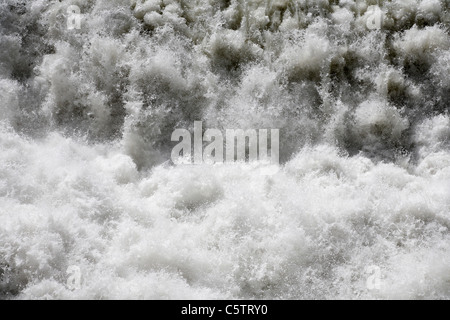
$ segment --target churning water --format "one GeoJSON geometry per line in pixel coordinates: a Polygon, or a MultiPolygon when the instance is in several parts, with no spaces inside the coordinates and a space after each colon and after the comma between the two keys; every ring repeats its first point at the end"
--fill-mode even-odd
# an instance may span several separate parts
{"type": "Polygon", "coordinates": [[[448,0],[395,0],[391,1],[313,0],[0,0],[0,297],[22,299],[47,298],[252,299],[335,299],[450,299],[450,4],[448,0]],[[221,165],[174,165],[169,162],[174,128],[193,129],[194,121],[203,121],[205,128],[280,128],[280,167],[274,175],[263,175],[264,165],[256,162],[221,165]],[[380,7],[378,20],[373,18],[372,4],[380,7]],[[74,267],[81,281],[72,281],[74,267]],[[72,4],[78,7],[80,14],[69,11],[72,4]]]}

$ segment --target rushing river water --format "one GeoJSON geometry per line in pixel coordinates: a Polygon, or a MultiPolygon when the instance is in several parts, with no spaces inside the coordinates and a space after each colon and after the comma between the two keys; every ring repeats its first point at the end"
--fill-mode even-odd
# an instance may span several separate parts
{"type": "Polygon", "coordinates": [[[316,0],[138,0],[0,0],[0,297],[9,299],[62,298],[109,299],[254,299],[450,299],[450,2],[446,0],[396,0],[392,1],[316,0]],[[203,128],[280,129],[280,163],[272,175],[264,175],[265,163],[254,162],[217,165],[174,165],[170,160],[172,132],[178,128],[193,129],[194,121],[203,121],[203,128]]]}

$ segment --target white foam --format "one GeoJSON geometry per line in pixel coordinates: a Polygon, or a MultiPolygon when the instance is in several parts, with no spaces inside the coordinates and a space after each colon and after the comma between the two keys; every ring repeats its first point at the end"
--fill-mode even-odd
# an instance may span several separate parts
{"type": "Polygon", "coordinates": [[[448,111],[449,67],[448,3],[442,0],[381,2],[384,22],[378,31],[366,29],[368,2],[347,0],[331,7],[330,2],[290,1],[135,1],[121,0],[27,2],[22,10],[19,0],[6,0],[0,6],[0,159],[0,297],[20,299],[178,299],[302,298],[399,299],[449,299],[450,293],[450,125],[448,111]],[[170,135],[175,128],[191,129],[195,120],[203,120],[206,128],[280,128],[281,165],[268,165],[260,162],[219,165],[170,165],[170,135]],[[68,5],[80,5],[82,21],[80,30],[67,30],[65,16],[68,5]],[[67,284],[69,266],[81,268],[80,287],[72,291],[67,284]],[[367,270],[380,270],[380,287],[368,287],[372,275],[367,270]]]}

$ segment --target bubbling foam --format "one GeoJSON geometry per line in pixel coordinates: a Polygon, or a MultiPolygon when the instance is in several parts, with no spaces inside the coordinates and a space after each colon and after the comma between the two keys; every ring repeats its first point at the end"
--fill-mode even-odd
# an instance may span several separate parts
{"type": "Polygon", "coordinates": [[[115,0],[37,1],[5,0],[0,4],[0,269],[0,299],[347,299],[448,299],[450,295],[450,94],[450,70],[449,3],[443,0],[405,1],[309,1],[115,0]],[[203,121],[205,128],[229,129],[280,128],[280,165],[273,169],[260,162],[207,165],[172,165],[169,161],[172,148],[171,135],[175,129],[193,130],[194,121],[203,121]],[[81,29],[67,29],[67,8],[76,4],[81,12],[81,29]],[[382,17],[379,29],[367,29],[372,5],[379,4],[382,17]],[[80,287],[71,288],[67,271],[74,266],[80,269],[80,287]]]}

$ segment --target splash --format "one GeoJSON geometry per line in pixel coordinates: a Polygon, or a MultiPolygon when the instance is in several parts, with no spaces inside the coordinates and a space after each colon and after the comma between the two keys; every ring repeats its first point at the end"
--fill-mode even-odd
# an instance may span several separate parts
{"type": "Polygon", "coordinates": [[[450,7],[446,0],[343,1],[269,0],[265,1],[103,0],[24,1],[6,0],[0,4],[0,262],[0,297],[7,299],[357,299],[450,299],[450,42],[450,7]],[[259,162],[207,165],[173,165],[170,161],[172,132],[180,127],[193,132],[193,122],[202,120],[205,128],[248,130],[253,128],[280,129],[280,164],[274,174],[265,174],[266,166],[259,162]]]}

